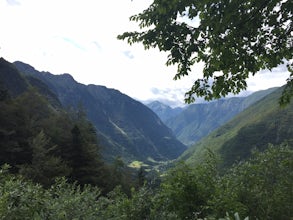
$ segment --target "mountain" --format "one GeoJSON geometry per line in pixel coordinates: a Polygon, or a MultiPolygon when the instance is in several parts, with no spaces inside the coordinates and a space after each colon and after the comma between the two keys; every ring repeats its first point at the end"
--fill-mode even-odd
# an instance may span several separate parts
{"type": "Polygon", "coordinates": [[[165,122],[170,118],[174,117],[181,113],[183,110],[184,109],[180,107],[172,108],[169,106],[158,101],[154,101],[145,105],[147,106],[158,115],[163,122],[165,122]]]}
{"type": "Polygon", "coordinates": [[[24,77],[21,76],[15,66],[2,58],[0,58],[0,90],[2,95],[7,92],[9,91],[9,95],[13,97],[15,97],[27,90],[29,86],[24,77]]]}
{"type": "Polygon", "coordinates": [[[66,108],[72,108],[76,110],[83,108],[88,118],[94,125],[100,142],[102,146],[102,153],[106,160],[110,161],[120,156],[128,162],[135,160],[140,160],[146,162],[154,160],[157,161],[176,159],[187,147],[178,141],[170,129],[163,124],[159,117],[143,104],[116,90],[107,88],[103,86],[91,85],[84,85],[75,81],[70,74],[54,75],[48,72],[39,72],[29,65],[18,61],[14,63],[18,70],[27,76],[31,76],[43,81],[57,96],[61,103],[66,108]]]}
{"type": "Polygon", "coordinates": [[[277,145],[286,142],[292,147],[293,145],[293,125],[292,121],[293,117],[293,102],[284,108],[280,107],[278,102],[283,89],[283,87],[274,91],[258,101],[240,113],[230,121],[214,131],[209,135],[188,149],[180,158],[187,161],[189,163],[193,163],[197,161],[200,161],[203,156],[205,149],[211,149],[220,153],[223,161],[223,166],[231,166],[234,162],[248,158],[250,156],[253,149],[263,150],[267,148],[269,144],[277,145]]]}
{"type": "Polygon", "coordinates": [[[275,87],[270,89],[256,92],[246,97],[236,97],[218,100],[211,102],[190,105],[183,110],[178,114],[165,120],[162,119],[168,127],[172,129],[177,138],[183,143],[188,146],[190,146],[198,141],[202,138],[207,135],[214,130],[224,124],[230,120],[239,113],[251,105],[276,89],[275,87]]]}
{"type": "Polygon", "coordinates": [[[56,94],[51,91],[46,84],[42,82],[42,81],[30,76],[24,77],[26,76],[21,75],[18,70],[15,66],[4,59],[0,57],[0,90],[2,94],[6,93],[13,97],[16,97],[28,90],[30,88],[34,88],[49,101],[52,106],[59,108],[61,108],[61,104],[56,94]]]}
{"type": "Polygon", "coordinates": [[[76,182],[81,185],[90,184],[97,186],[103,191],[111,189],[117,185],[125,186],[124,175],[125,168],[121,169],[120,179],[113,175],[114,171],[111,166],[105,165],[100,153],[100,148],[93,125],[83,116],[74,114],[63,109],[57,97],[44,82],[31,76],[25,76],[20,73],[14,65],[0,58],[0,164],[1,168],[4,164],[9,164],[9,171],[16,174],[20,174],[25,178],[42,185],[46,188],[56,181],[56,177],[66,177],[69,182],[76,182]]]}

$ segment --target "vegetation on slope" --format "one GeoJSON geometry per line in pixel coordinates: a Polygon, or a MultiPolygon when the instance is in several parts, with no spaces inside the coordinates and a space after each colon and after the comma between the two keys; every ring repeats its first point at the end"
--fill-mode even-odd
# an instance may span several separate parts
{"type": "Polygon", "coordinates": [[[278,100],[282,92],[282,88],[279,89],[270,94],[242,112],[230,121],[216,130],[186,151],[181,157],[181,159],[187,160],[187,163],[192,163],[200,161],[205,150],[208,149],[221,153],[225,166],[231,166],[235,161],[244,159],[249,157],[251,150],[254,148],[261,150],[267,148],[268,143],[279,144],[285,141],[291,142],[293,134],[292,120],[293,116],[293,104],[291,103],[284,107],[279,107],[278,100]]]}
{"type": "Polygon", "coordinates": [[[24,177],[49,188],[56,178],[65,176],[71,182],[76,182],[81,185],[90,184],[95,186],[99,186],[103,193],[107,192],[118,184],[122,185],[124,190],[129,190],[130,185],[135,183],[130,174],[123,164],[106,165],[103,160],[100,154],[100,148],[94,126],[86,119],[84,112],[80,109],[69,111],[62,109],[58,99],[54,95],[42,82],[36,79],[24,79],[14,67],[14,66],[1,59],[0,72],[1,80],[0,101],[0,165],[7,164],[11,166],[10,172],[21,174],[24,177]],[[119,171],[122,173],[119,175],[113,175],[119,171]],[[15,89],[19,87],[24,90],[15,89]]]}
{"type": "Polygon", "coordinates": [[[188,106],[175,116],[165,120],[166,125],[171,128],[176,136],[180,141],[188,146],[192,146],[202,138],[208,135],[213,131],[226,123],[242,111],[250,106],[278,88],[271,88],[266,90],[256,92],[246,97],[234,97],[225,99],[217,100],[216,101],[198,104],[193,104],[188,106]]]}

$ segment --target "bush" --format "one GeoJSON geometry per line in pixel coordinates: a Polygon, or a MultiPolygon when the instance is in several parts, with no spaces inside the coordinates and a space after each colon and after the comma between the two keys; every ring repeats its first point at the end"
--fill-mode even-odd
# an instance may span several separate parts
{"type": "Polygon", "coordinates": [[[223,216],[227,210],[231,213],[238,212],[242,216],[249,216],[253,219],[291,219],[293,203],[292,196],[293,172],[293,149],[284,144],[280,146],[275,146],[271,145],[265,152],[254,152],[252,158],[247,161],[234,166],[228,173],[221,178],[217,185],[217,189],[213,199],[211,201],[212,208],[217,214],[217,216],[223,216]]]}
{"type": "Polygon", "coordinates": [[[7,166],[4,166],[0,173],[0,219],[11,219],[15,220],[20,219],[20,220],[27,219],[68,219],[99,219],[100,211],[100,204],[96,202],[100,195],[100,191],[97,187],[85,186],[81,189],[77,184],[68,184],[64,178],[59,179],[47,190],[40,185],[23,179],[22,177],[8,174],[7,166]]]}

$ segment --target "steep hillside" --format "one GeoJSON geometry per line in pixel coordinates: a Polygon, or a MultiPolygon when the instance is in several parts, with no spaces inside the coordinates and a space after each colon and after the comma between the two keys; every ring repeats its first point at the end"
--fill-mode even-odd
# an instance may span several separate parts
{"type": "Polygon", "coordinates": [[[0,113],[0,168],[5,164],[9,164],[10,171],[17,174],[21,174],[25,178],[47,187],[53,183],[57,177],[66,177],[69,181],[76,181],[80,184],[90,184],[99,186],[103,191],[110,189],[116,185],[123,184],[123,181],[116,182],[117,178],[112,176],[112,170],[105,166],[100,154],[100,150],[94,130],[93,125],[84,117],[79,117],[71,112],[68,112],[63,109],[56,95],[40,80],[36,78],[24,76],[10,63],[1,58],[0,63],[0,82],[1,86],[0,113]]]}
{"type": "Polygon", "coordinates": [[[200,161],[205,149],[211,149],[219,152],[222,157],[224,166],[229,166],[235,162],[249,157],[252,149],[256,149],[263,150],[267,148],[269,143],[274,144],[279,144],[283,142],[288,142],[290,146],[292,146],[293,132],[293,102],[284,108],[281,108],[278,103],[283,88],[278,89],[257,102],[242,112],[230,121],[216,130],[186,151],[180,159],[187,160],[188,163],[192,163],[200,161]]]}
{"type": "Polygon", "coordinates": [[[141,160],[145,162],[151,159],[160,161],[163,160],[176,159],[187,147],[177,140],[170,129],[163,124],[157,115],[152,112],[149,108],[116,90],[107,88],[103,86],[91,85],[84,85],[77,82],[69,74],[57,75],[53,75],[47,72],[39,72],[27,64],[20,62],[15,62],[16,67],[22,72],[28,75],[36,77],[44,82],[51,90],[55,92],[64,107],[72,107],[77,110],[82,105],[89,119],[95,126],[100,141],[102,146],[102,153],[107,160],[112,160],[118,156],[121,156],[129,161],[136,160],[141,160]]]}
{"type": "Polygon", "coordinates": [[[224,124],[246,108],[262,98],[276,89],[275,87],[270,89],[256,92],[251,95],[247,97],[235,97],[226,99],[222,99],[211,102],[199,104],[194,104],[189,106],[183,110],[180,114],[165,121],[165,123],[168,127],[172,129],[177,138],[183,143],[190,146],[209,134],[211,132],[217,128],[224,124]]]}

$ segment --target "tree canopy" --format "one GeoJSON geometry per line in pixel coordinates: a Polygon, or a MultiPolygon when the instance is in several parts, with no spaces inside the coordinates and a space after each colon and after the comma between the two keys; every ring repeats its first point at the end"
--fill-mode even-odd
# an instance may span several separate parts
{"type": "Polygon", "coordinates": [[[185,95],[185,102],[190,103],[195,100],[195,96],[203,97],[207,100],[224,97],[230,93],[236,94],[247,88],[247,79],[261,70],[266,69],[270,70],[282,64],[286,65],[290,75],[280,101],[282,105],[288,103],[293,93],[293,27],[292,23],[293,9],[293,2],[289,0],[206,0],[199,1],[181,0],[154,0],[150,7],[140,13],[129,18],[133,21],[138,22],[141,31],[126,32],[118,36],[118,39],[127,40],[129,44],[138,43],[143,43],[145,49],[154,48],[168,52],[166,65],[177,65],[178,69],[174,79],[176,80],[190,73],[194,64],[200,62],[204,63],[203,73],[198,73],[198,78],[190,89],[185,95]]]}

